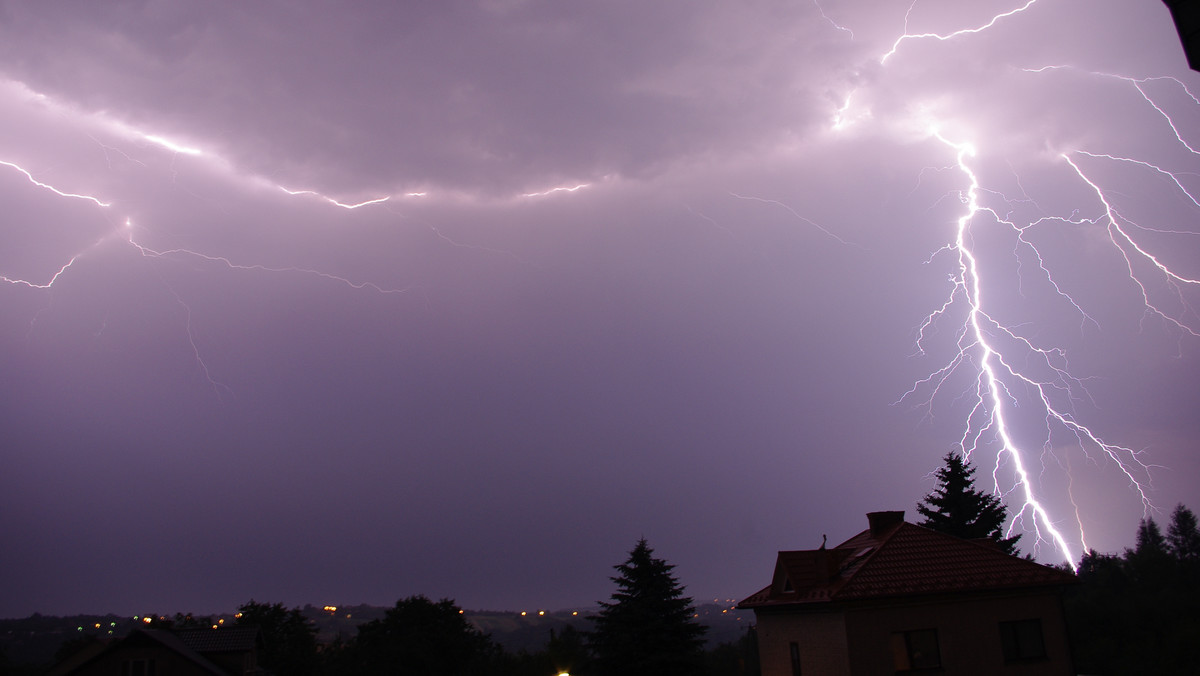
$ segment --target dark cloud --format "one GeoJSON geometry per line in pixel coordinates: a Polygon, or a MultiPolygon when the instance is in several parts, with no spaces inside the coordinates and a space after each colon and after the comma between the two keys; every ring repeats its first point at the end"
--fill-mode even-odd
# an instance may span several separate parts
{"type": "MultiPolygon", "coordinates": [[[[744,595],[760,587],[773,552],[855,533],[869,509],[909,509],[933,486],[928,474],[962,436],[975,380],[963,369],[938,392],[904,393],[950,360],[964,313],[958,304],[915,345],[923,319],[947,300],[960,260],[948,252],[969,186],[949,143],[972,142],[982,205],[1026,227],[1019,232],[982,216],[971,232],[993,316],[1039,346],[1061,346],[1082,387],[1052,396],[1110,441],[1145,451],[1156,504],[1197,503],[1192,456],[1195,336],[1146,310],[1141,292],[1194,328],[1192,283],[1169,283],[1139,260],[1140,287],[1102,221],[1104,203],[1061,154],[1105,190],[1135,236],[1171,266],[1193,265],[1195,208],[1164,173],[1099,154],[1158,161],[1190,188],[1195,160],[1145,96],[1182,122],[1198,114],[1165,8],[1126,3],[1039,2],[987,32],[944,41],[913,38],[880,64],[904,27],[906,8],[845,3],[607,3],[583,7],[552,2],[360,3],[351,11],[286,3],[195,8],[156,2],[0,4],[0,162],[5,245],[0,253],[0,365],[0,425],[7,462],[0,484],[0,532],[13,546],[5,565],[25,582],[5,597],[0,614],[227,610],[252,597],[295,603],[386,603],[410,593],[455,597],[470,608],[585,605],[608,596],[610,567],[645,535],[699,597],[744,595]]],[[[1125,476],[1095,448],[1047,424],[1023,387],[1017,434],[1050,512],[1065,524],[1080,508],[1089,545],[1113,551],[1127,544],[1144,506],[1125,476]]],[[[976,26],[1010,5],[917,4],[908,18],[912,33],[976,26]]],[[[991,470],[990,445],[975,458],[991,470]]]]}

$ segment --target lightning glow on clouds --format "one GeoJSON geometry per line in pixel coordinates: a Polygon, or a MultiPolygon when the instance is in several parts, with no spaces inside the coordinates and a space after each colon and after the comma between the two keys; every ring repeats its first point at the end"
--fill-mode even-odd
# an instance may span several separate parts
{"type": "MultiPolygon", "coordinates": [[[[473,11],[407,11],[401,20],[287,11],[283,25],[318,26],[333,47],[311,58],[265,15],[180,22],[132,13],[155,28],[135,37],[92,34],[88,20],[71,26],[110,60],[61,50],[47,72],[14,65],[0,89],[6,113],[32,131],[0,138],[0,186],[37,220],[19,234],[30,253],[3,258],[0,289],[28,345],[62,326],[97,335],[120,329],[103,308],[76,324],[55,319],[79,307],[82,290],[152,288],[168,328],[155,333],[130,320],[126,336],[144,330],[149,345],[170,344],[195,388],[225,409],[269,410],[254,398],[264,371],[308,393],[321,411],[376,410],[387,422],[411,409],[435,421],[488,416],[542,386],[553,394],[495,426],[504,431],[524,418],[594,433],[609,414],[581,394],[612,392],[647,422],[615,424],[658,442],[673,411],[734,411],[793,419],[795,400],[823,401],[822,416],[870,429],[862,393],[840,401],[833,393],[868,351],[895,370],[855,382],[887,391],[880,399],[920,408],[931,430],[988,470],[1010,510],[1012,532],[1029,531],[1037,554],[1074,563],[1094,539],[1095,501],[1080,470],[1099,466],[1128,488],[1137,512],[1154,513],[1157,457],[1134,432],[1105,424],[1095,364],[1076,355],[1131,315],[1108,311],[1106,294],[1136,297],[1135,332],[1168,334],[1182,356],[1197,343],[1195,239],[1198,100],[1184,75],[1109,72],[1046,40],[1022,52],[1005,42],[1079,8],[1065,0],[996,1],[984,7],[919,0],[888,10],[849,2],[777,3],[765,0],[736,9],[683,2],[631,23],[623,10],[545,8],[525,1],[473,11]],[[762,306],[769,321],[798,311],[860,352],[820,356],[800,341],[778,348],[802,362],[796,393],[741,408],[767,328],[722,326],[720,319],[762,306]],[[917,355],[871,314],[871,297],[902,297],[917,355]],[[433,338],[412,360],[446,364],[434,379],[386,369],[426,330],[433,338]],[[500,401],[475,396],[479,377],[512,367],[500,401]],[[669,387],[604,383],[604,375],[667,372],[669,387]],[[179,75],[150,90],[125,73],[131,53],[149,74],[179,75]],[[795,269],[808,287],[749,283],[770,277],[772,267],[795,269]],[[386,348],[358,359],[346,345],[375,333],[386,348]],[[383,371],[390,397],[351,392],[383,371]],[[882,203],[878,223],[850,223],[857,206],[882,203]],[[310,346],[321,358],[283,359],[273,372],[256,365],[310,346]],[[460,30],[484,47],[442,54],[460,30]],[[699,308],[707,323],[673,325],[669,317],[699,308]],[[620,355],[590,375],[598,344],[620,355]],[[233,350],[230,335],[252,337],[270,348],[233,350]],[[321,359],[358,375],[348,384],[322,370],[321,359]],[[426,301],[419,313],[397,310],[415,288],[426,301]],[[273,303],[298,307],[272,331],[273,303]],[[916,250],[911,271],[893,260],[906,243],[916,250]],[[363,44],[379,57],[343,62],[363,44]],[[696,340],[728,351],[693,356],[696,340]],[[364,317],[356,330],[342,326],[356,312],[364,317]],[[425,326],[447,316],[441,333],[425,326]]],[[[368,422],[356,442],[414,462],[465,448],[573,446],[532,436],[461,438],[457,422],[445,438],[409,440],[425,418],[404,428],[368,422]]],[[[801,474],[813,471],[848,432],[833,423],[801,474]]],[[[766,426],[762,444],[804,445],[807,432],[766,426]]],[[[379,475],[381,460],[350,452],[351,461],[373,469],[341,486],[348,493],[379,475]]],[[[388,484],[377,499],[390,511],[395,490],[388,484]]],[[[595,467],[558,476],[565,487],[595,467]]],[[[718,465],[716,452],[683,464],[718,465]]],[[[880,430],[885,440],[916,432],[880,430]]],[[[482,451],[466,467],[493,461],[482,451]]],[[[405,464],[401,478],[425,476],[405,464]]],[[[86,350],[108,356],[97,339],[86,350]]]]}
{"type": "MultiPolygon", "coordinates": [[[[1034,230],[1050,222],[1084,228],[1100,226],[1107,231],[1108,242],[1125,261],[1129,281],[1140,290],[1146,314],[1191,337],[1197,336],[1188,294],[1197,280],[1166,265],[1132,234],[1130,229],[1168,231],[1140,225],[1122,217],[1098,182],[1091,180],[1071,155],[1133,163],[1166,176],[1192,205],[1200,205],[1175,174],[1149,162],[1078,149],[1059,156],[1094,193],[1094,203],[1081,205],[1068,216],[1039,215],[1021,223],[1011,219],[1022,199],[1008,198],[1002,191],[987,189],[971,166],[978,152],[970,142],[949,140],[934,125],[932,135],[955,152],[955,166],[966,180],[958,195],[965,208],[956,223],[954,240],[942,251],[957,260],[948,298],[921,323],[917,345],[923,354],[926,333],[945,320],[955,327],[956,347],[948,361],[905,394],[901,402],[925,395],[922,405],[931,408],[941,397],[964,398],[970,402],[958,445],[965,457],[989,454],[995,488],[1014,512],[1009,531],[1032,530],[1039,544],[1049,543],[1070,566],[1088,546],[1079,504],[1075,504],[1075,537],[1081,549],[1073,547],[1064,533],[1061,516],[1053,514],[1042,502],[1049,488],[1039,485],[1030,465],[1067,464],[1056,435],[1063,430],[1085,454],[1112,463],[1140,497],[1147,516],[1153,512],[1151,467],[1139,450],[1106,441],[1074,413],[1074,402],[1089,400],[1084,380],[1072,374],[1064,349],[1036,342],[1037,328],[1008,324],[989,296],[1001,282],[980,264],[976,231],[983,228],[1011,229],[1014,259],[1019,266],[1022,249],[1037,262],[1036,271],[1065,303],[1086,322],[1095,321],[1055,279],[1032,236],[1034,230]],[[1024,408],[1039,411],[1043,421],[1040,441],[1035,447],[1036,432],[1024,429],[1021,442],[1008,410],[1024,408]],[[1152,297],[1147,273],[1166,283],[1179,308],[1165,311],[1152,297]],[[973,373],[971,390],[945,393],[941,390],[962,370],[973,373]],[[986,206],[982,199],[985,193],[996,201],[996,206],[986,206]],[[1142,272],[1148,263],[1152,273],[1142,272]]],[[[929,38],[941,41],[969,38],[1029,10],[1037,0],[994,15],[981,26],[944,33],[911,33],[906,30],[879,62],[886,63],[907,41],[929,38]]],[[[1129,82],[1170,129],[1179,145],[1194,153],[1171,116],[1148,95],[1141,85],[1156,80],[1170,81],[1181,87],[1193,103],[1200,103],[1176,77],[1137,78],[1106,74],[1102,76],[1129,82]]],[[[850,100],[848,96],[834,126],[839,127],[850,100]]],[[[1061,66],[1024,69],[1029,73],[1041,73],[1061,66]]],[[[1193,231],[1169,230],[1171,234],[1195,237],[1193,231]]]]}

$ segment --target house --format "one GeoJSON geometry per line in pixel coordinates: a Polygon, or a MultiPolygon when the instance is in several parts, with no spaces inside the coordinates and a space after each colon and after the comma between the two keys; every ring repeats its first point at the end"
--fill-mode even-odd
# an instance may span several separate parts
{"type": "Polygon", "coordinates": [[[868,513],[869,528],[832,549],[779,551],[771,584],[738,605],[755,611],[762,676],[858,675],[921,672],[944,674],[1064,675],[1073,673],[1061,600],[1062,589],[1076,580],[1071,573],[1006,554],[986,541],[964,540],[903,521],[903,511],[868,513]]]}
{"type": "Polygon", "coordinates": [[[261,631],[256,627],[223,627],[214,629],[190,629],[173,632],[159,629],[136,629],[128,635],[102,646],[91,646],[61,663],[49,673],[53,676],[242,676],[262,674],[257,664],[257,653],[262,643],[261,631]]]}

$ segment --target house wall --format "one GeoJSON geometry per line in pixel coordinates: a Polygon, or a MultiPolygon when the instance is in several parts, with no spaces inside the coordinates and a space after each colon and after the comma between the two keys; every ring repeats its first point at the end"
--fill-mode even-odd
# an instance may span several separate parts
{"type": "Polygon", "coordinates": [[[211,672],[202,668],[181,655],[160,645],[143,645],[119,648],[101,655],[76,669],[69,672],[70,676],[113,676],[123,674],[123,664],[128,660],[151,659],[155,660],[156,673],[160,676],[168,675],[175,676],[211,676],[211,672]]]}
{"type": "Polygon", "coordinates": [[[762,676],[793,676],[790,642],[796,642],[799,648],[801,672],[804,676],[812,675],[851,676],[847,647],[846,623],[843,614],[830,612],[814,613],[774,612],[762,609],[756,609],[757,632],[762,676]]]}
{"type": "Polygon", "coordinates": [[[233,651],[229,652],[207,652],[201,653],[205,658],[232,674],[242,674],[253,673],[257,665],[254,653],[245,651],[233,651]]]}
{"type": "Polygon", "coordinates": [[[845,616],[847,649],[851,675],[895,673],[892,652],[892,634],[898,632],[936,628],[942,674],[1026,676],[1060,676],[1073,673],[1059,595],[1052,592],[1030,594],[942,599],[935,601],[873,606],[848,609],[845,616]],[[1005,663],[1001,640],[1000,622],[1040,619],[1046,654],[1045,659],[1005,663]]]}

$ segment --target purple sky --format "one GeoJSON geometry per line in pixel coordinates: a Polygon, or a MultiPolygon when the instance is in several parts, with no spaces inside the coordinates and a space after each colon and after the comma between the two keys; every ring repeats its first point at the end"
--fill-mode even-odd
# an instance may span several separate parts
{"type": "Polygon", "coordinates": [[[1027,550],[1046,562],[1128,546],[1148,501],[1161,519],[1178,501],[1199,509],[1200,294],[1200,160],[1200,76],[1189,71],[1165,5],[1139,0],[936,1],[558,2],[531,0],[359,3],[349,12],[327,3],[178,3],[165,1],[0,3],[0,384],[1,617],[33,613],[226,611],[245,601],[389,604],[410,593],[452,597],[467,608],[526,609],[591,605],[611,594],[610,571],[644,535],[697,599],[743,597],[767,582],[775,551],[839,542],[865,527],[865,511],[915,508],[945,452],[967,441],[982,485],[1004,491],[1027,550]]]}

